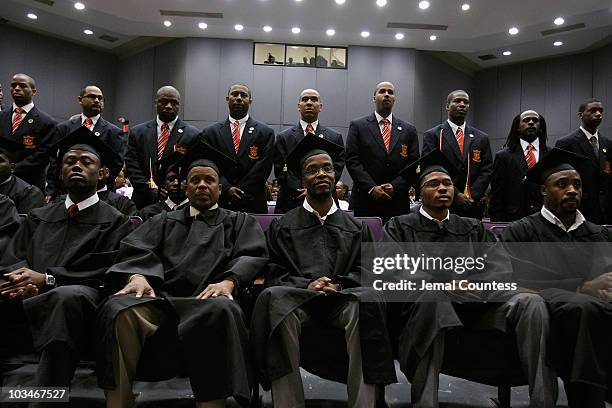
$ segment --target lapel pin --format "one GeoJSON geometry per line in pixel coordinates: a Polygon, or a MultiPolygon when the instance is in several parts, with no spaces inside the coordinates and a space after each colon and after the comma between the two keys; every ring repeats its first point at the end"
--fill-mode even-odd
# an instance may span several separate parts
{"type": "Polygon", "coordinates": [[[470,138],[474,138],[474,135],[473,134],[469,134],[469,135],[470,138]]]}
{"type": "Polygon", "coordinates": [[[324,138],[324,135],[323,134],[319,134],[318,137],[320,138],[324,138]]]}
{"type": "Polygon", "coordinates": [[[603,148],[602,151],[603,153],[607,153],[607,149],[605,148],[603,148]]]}
{"type": "Polygon", "coordinates": [[[398,131],[402,131],[404,129],[400,126],[398,126],[397,129],[398,131]]]}
{"type": "Polygon", "coordinates": [[[31,118],[29,120],[28,118],[28,123],[31,124],[35,121],[31,118]]]}
{"type": "Polygon", "coordinates": [[[183,133],[183,129],[178,129],[178,133],[183,133]]]}
{"type": "Polygon", "coordinates": [[[99,137],[100,136],[100,132],[96,131],[94,134],[96,134],[94,135],[99,137]]]}

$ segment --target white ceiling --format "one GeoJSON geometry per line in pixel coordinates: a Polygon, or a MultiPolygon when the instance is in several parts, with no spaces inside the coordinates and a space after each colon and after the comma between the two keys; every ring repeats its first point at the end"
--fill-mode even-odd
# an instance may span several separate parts
{"type": "Polygon", "coordinates": [[[123,52],[133,44],[142,43],[145,37],[206,37],[244,39],[260,41],[342,46],[357,45],[416,48],[422,50],[457,52],[474,63],[474,68],[481,68],[551,56],[577,52],[607,42],[612,35],[612,2],[601,0],[429,0],[431,5],[427,10],[419,10],[419,0],[389,0],[385,7],[378,7],[373,0],[347,0],[340,6],[333,0],[270,0],[82,0],[86,7],[83,11],[75,10],[73,0],[55,0],[52,6],[33,0],[0,0],[0,17],[9,20],[10,24],[92,46],[123,52]],[[387,28],[388,22],[448,25],[447,31],[395,29],[387,28]],[[540,31],[556,28],[552,20],[561,15],[565,20],[563,27],[584,22],[586,28],[544,37],[540,31]],[[223,13],[223,19],[189,17],[164,17],[159,10],[223,13]],[[116,42],[110,43],[97,38],[104,34],[119,38],[116,42]],[[477,56],[491,53],[498,58],[482,62],[477,56]],[[513,26],[519,27],[519,35],[510,36],[507,30],[513,26]],[[33,22],[25,16],[32,11],[39,18],[33,22]],[[245,26],[244,30],[239,32],[233,29],[237,22],[245,26]],[[205,31],[198,28],[198,22],[205,22],[209,25],[205,31]],[[329,28],[335,29],[336,33],[332,38],[324,32],[329,28]],[[365,29],[372,34],[367,38],[362,38],[359,33],[365,29]],[[465,1],[472,7],[466,12],[460,9],[465,1]],[[301,32],[296,35],[291,32],[293,26],[301,27],[301,32]],[[404,40],[394,39],[397,32],[405,33],[404,40]],[[263,25],[270,25],[274,29],[268,33],[262,30],[263,25]],[[168,29],[162,23],[165,19],[174,23],[168,29]],[[87,27],[96,33],[90,36],[83,34],[87,27]],[[554,47],[553,41],[562,41],[564,46],[554,47]],[[513,51],[511,56],[502,56],[502,51],[513,51]],[[429,39],[431,34],[437,35],[436,42],[429,39]]]}

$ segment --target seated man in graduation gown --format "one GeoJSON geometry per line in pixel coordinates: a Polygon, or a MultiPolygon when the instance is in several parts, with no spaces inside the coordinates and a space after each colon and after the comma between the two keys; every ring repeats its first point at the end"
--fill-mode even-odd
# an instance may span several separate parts
{"type": "Polygon", "coordinates": [[[127,197],[116,193],[108,189],[108,179],[111,173],[116,174],[110,170],[109,167],[104,167],[101,172],[101,175],[98,181],[98,188],[97,193],[100,199],[118,210],[122,213],[129,216],[137,215],[137,210],[133,201],[127,197]]]}
{"type": "Polygon", "coordinates": [[[106,270],[111,266],[121,239],[132,230],[128,217],[98,199],[96,187],[101,167],[115,158],[114,151],[85,128],[80,128],[59,143],[59,167],[68,192],[65,201],[32,210],[10,242],[0,261],[2,277],[7,281],[0,286],[0,317],[3,322],[3,333],[0,337],[0,351],[13,353],[28,352],[28,344],[41,354],[36,379],[36,386],[69,386],[79,358],[91,350],[91,336],[96,307],[101,299],[100,287],[106,270]]]}
{"type": "Polygon", "coordinates": [[[14,203],[18,213],[23,214],[27,214],[31,209],[40,207],[44,205],[44,198],[42,193],[38,187],[33,186],[12,173],[15,165],[14,160],[21,150],[25,150],[23,144],[19,143],[7,138],[0,137],[0,193],[9,197],[14,203]]]}
{"type": "Polygon", "coordinates": [[[188,201],[185,195],[185,192],[181,185],[177,164],[184,154],[177,150],[171,154],[163,158],[159,163],[159,169],[157,173],[159,179],[164,181],[162,188],[162,193],[158,202],[147,206],[141,209],[138,213],[142,220],[144,221],[164,211],[173,211],[188,205],[188,201]],[[168,197],[163,200],[161,198],[165,196],[168,197]]]}
{"type": "Polygon", "coordinates": [[[222,187],[219,183],[221,170],[232,166],[232,160],[202,141],[198,141],[186,154],[180,165],[181,178],[186,178],[185,189],[190,205],[172,212],[163,212],[150,219],[122,241],[117,261],[107,272],[109,286],[123,287],[100,308],[97,323],[97,331],[99,340],[98,377],[100,386],[106,390],[107,407],[134,407],[132,384],[135,378],[152,381],[170,378],[179,372],[189,376],[197,407],[224,407],[226,398],[232,396],[242,404],[250,398],[251,372],[248,353],[248,337],[242,309],[235,299],[238,291],[251,285],[257,275],[263,272],[267,259],[265,237],[255,218],[245,213],[222,209],[217,204],[222,187]]]}
{"type": "Polygon", "coordinates": [[[332,196],[335,184],[333,158],[343,147],[310,134],[305,136],[289,155],[287,161],[293,172],[301,176],[307,194],[303,205],[287,212],[282,218],[273,221],[267,233],[268,245],[271,257],[266,276],[267,289],[258,297],[252,318],[251,330],[260,379],[265,388],[271,388],[274,407],[304,407],[304,393],[299,370],[300,366],[325,378],[348,383],[348,407],[374,407],[376,402],[376,384],[385,385],[396,381],[390,342],[386,334],[385,309],[380,296],[365,288],[360,288],[360,257],[361,243],[373,241],[369,228],[337,208],[332,196]],[[339,340],[328,334],[331,327],[340,332],[339,340]],[[314,335],[309,341],[303,336],[309,328],[314,335]]]}
{"type": "Polygon", "coordinates": [[[581,177],[575,169],[580,167],[588,158],[555,148],[528,173],[528,177],[541,184],[544,204],[539,212],[511,223],[505,230],[501,239],[508,243],[509,252],[519,251],[518,257],[512,260],[518,263],[519,281],[522,286],[538,291],[548,302],[551,313],[551,361],[564,382],[569,404],[573,408],[603,408],[606,391],[612,382],[612,355],[609,343],[612,337],[612,270],[610,259],[610,236],[606,228],[587,221],[579,210],[582,194],[581,177]]]}
{"type": "MultiPolygon", "coordinates": [[[[556,398],[555,380],[545,362],[549,319],[545,303],[542,298],[534,294],[516,292],[505,285],[498,288],[475,291],[447,290],[424,290],[411,292],[402,312],[402,323],[404,327],[399,339],[399,355],[400,367],[412,384],[411,393],[413,406],[419,408],[438,407],[438,379],[444,358],[445,338],[450,329],[483,330],[496,330],[516,333],[519,356],[524,373],[529,382],[530,407],[554,407],[556,398]]],[[[507,256],[490,257],[489,249],[500,248],[493,245],[495,238],[478,220],[448,213],[454,194],[452,177],[457,175],[457,170],[440,151],[434,150],[406,167],[401,174],[408,178],[416,178],[421,194],[422,204],[418,212],[392,218],[384,227],[382,242],[419,243],[435,242],[437,247],[450,251],[461,242],[470,243],[461,247],[463,256],[476,257],[481,248],[487,248],[488,257],[486,268],[480,272],[474,271],[459,275],[454,272],[445,277],[442,271],[423,270],[413,276],[419,289],[424,282],[445,282],[455,279],[466,279],[473,282],[498,283],[510,283],[511,264],[507,256]]]]}

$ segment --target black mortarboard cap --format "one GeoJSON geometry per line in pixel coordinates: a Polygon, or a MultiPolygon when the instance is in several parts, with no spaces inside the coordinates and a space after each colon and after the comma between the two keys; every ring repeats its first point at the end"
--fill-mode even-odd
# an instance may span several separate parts
{"type": "Polygon", "coordinates": [[[94,153],[100,160],[102,166],[106,166],[110,168],[111,172],[120,170],[114,168],[120,160],[120,156],[108,145],[86,127],[82,126],[62,139],[57,143],[58,153],[57,158],[60,164],[65,153],[71,150],[84,150],[94,153]]]}
{"type": "Polygon", "coordinates": [[[398,174],[403,177],[411,183],[415,183],[420,186],[422,178],[429,173],[439,171],[447,174],[454,180],[459,175],[459,171],[440,150],[436,149],[404,167],[398,174]]]}
{"type": "Polygon", "coordinates": [[[344,147],[328,140],[323,137],[316,136],[310,132],[300,141],[288,155],[286,161],[287,165],[295,175],[301,175],[304,162],[311,156],[319,154],[327,154],[331,157],[332,162],[338,159],[344,147]]]}
{"type": "Polygon", "coordinates": [[[547,178],[554,173],[565,170],[576,170],[581,167],[584,162],[589,159],[585,156],[579,155],[572,152],[555,147],[545,155],[528,171],[526,176],[528,180],[537,184],[544,184],[547,178]]]}
{"type": "Polygon", "coordinates": [[[23,144],[8,138],[4,137],[0,137],[0,153],[8,156],[11,161],[13,161],[18,153],[23,150],[26,150],[23,144]]]}
{"type": "Polygon", "coordinates": [[[204,167],[211,167],[220,175],[227,171],[235,165],[235,161],[203,140],[198,139],[187,151],[183,157],[177,162],[181,179],[186,179],[190,169],[201,166],[204,167]]]}

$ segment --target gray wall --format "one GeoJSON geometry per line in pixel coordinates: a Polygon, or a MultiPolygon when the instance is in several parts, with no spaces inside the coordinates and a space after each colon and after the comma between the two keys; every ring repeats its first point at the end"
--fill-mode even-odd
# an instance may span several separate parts
{"type": "Polygon", "coordinates": [[[10,81],[14,73],[26,73],[35,79],[37,84],[37,94],[34,99],[35,105],[42,110],[61,120],[80,112],[77,97],[82,87],[87,84],[97,84],[102,90],[106,100],[105,118],[114,119],[115,86],[116,80],[115,69],[118,59],[111,54],[6,26],[0,26],[0,82],[3,86],[5,107],[9,107],[12,102],[10,95],[10,81]]]}

